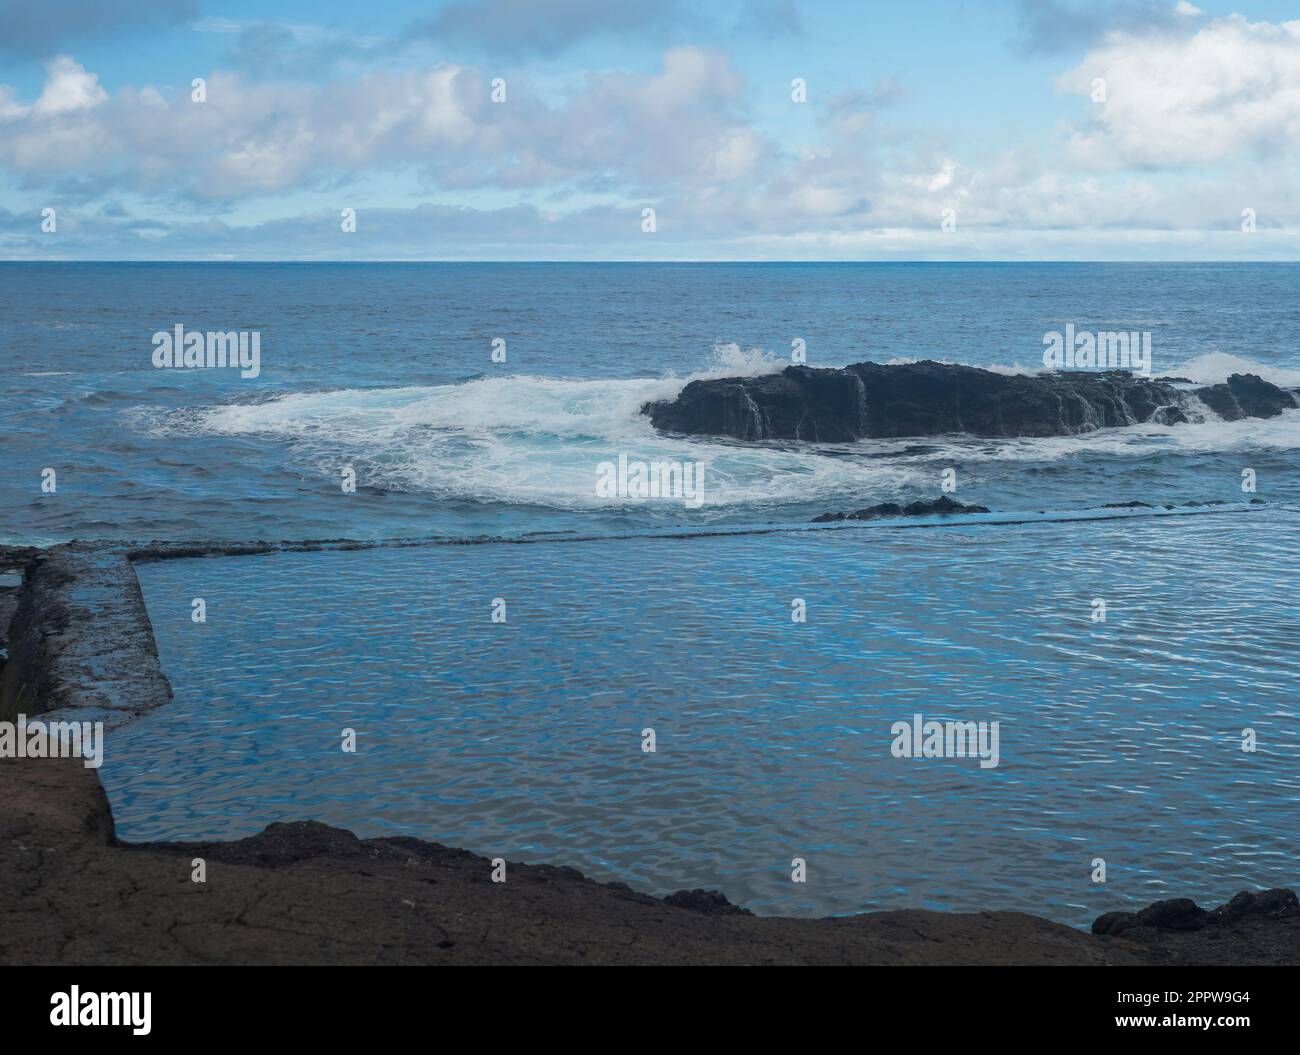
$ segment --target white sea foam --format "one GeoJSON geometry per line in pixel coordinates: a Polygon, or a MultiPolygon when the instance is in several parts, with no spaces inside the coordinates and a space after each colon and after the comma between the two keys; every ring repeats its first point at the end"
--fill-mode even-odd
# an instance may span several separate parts
{"type": "MultiPolygon", "coordinates": [[[[175,412],[151,423],[151,432],[277,437],[312,471],[334,478],[343,464],[356,464],[361,484],[473,501],[523,503],[571,509],[609,507],[594,491],[595,466],[624,452],[631,458],[705,462],[708,468],[704,505],[717,508],[809,502],[848,496],[890,499],[910,489],[933,490],[940,465],[986,461],[1052,462],[1099,454],[1123,456],[1300,448],[1300,409],[1272,419],[1226,423],[1207,411],[1204,420],[1176,426],[1143,425],[1067,437],[1012,439],[937,437],[828,446],[796,443],[760,445],[658,435],[640,408],[647,402],[674,398],[690,380],[729,376],[755,376],[781,369],[786,363],[757,350],[743,351],[734,345],[718,347],[709,369],[682,378],[582,380],[522,375],[486,377],[458,384],[289,394],[261,402],[239,402],[175,412]]],[[[1205,355],[1180,368],[1183,376],[1266,371],[1245,359],[1205,355]]]]}
{"type": "Polygon", "coordinates": [[[619,502],[596,497],[596,465],[624,453],[637,459],[705,462],[708,466],[704,506],[724,507],[790,503],[839,493],[892,495],[918,482],[917,467],[832,456],[804,445],[756,446],[658,435],[640,409],[646,402],[674,398],[690,380],[731,376],[755,376],[780,370],[787,364],[758,350],[743,351],[734,345],[720,346],[709,369],[680,379],[579,380],[521,375],[484,378],[452,385],[288,394],[265,402],[227,404],[172,414],[151,424],[152,431],[278,437],[321,474],[335,475],[344,462],[357,464],[360,483],[467,500],[534,504],[571,509],[606,507],[619,502]]]}
{"type": "Polygon", "coordinates": [[[1162,372],[1168,377],[1183,377],[1198,384],[1207,385],[1222,383],[1233,373],[1256,374],[1264,380],[1283,387],[1300,387],[1300,371],[1293,368],[1269,366],[1232,354],[1221,352],[1210,352],[1196,357],[1178,367],[1162,372]]]}
{"type": "Polygon", "coordinates": [[[875,441],[874,448],[893,452],[905,459],[907,448],[922,445],[925,453],[913,456],[933,461],[959,463],[988,461],[1049,462],[1086,459],[1096,455],[1123,457],[1148,457],[1159,454],[1198,454],[1300,449],[1300,408],[1270,419],[1246,419],[1228,423],[1207,412],[1207,419],[1173,426],[1145,424],[1100,430],[1071,436],[1032,438],[982,439],[966,436],[948,436],[919,440],[891,441],[886,447],[875,441]]]}

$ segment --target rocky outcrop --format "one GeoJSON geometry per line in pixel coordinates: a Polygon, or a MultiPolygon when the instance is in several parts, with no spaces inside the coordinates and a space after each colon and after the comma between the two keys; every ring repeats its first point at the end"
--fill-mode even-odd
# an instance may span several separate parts
{"type": "Polygon", "coordinates": [[[1215,910],[1205,910],[1188,897],[1158,901],[1137,912],[1109,912],[1095,919],[1091,929],[1094,935],[1123,942],[1159,962],[1171,964],[1236,965],[1253,963],[1294,964],[1300,956],[1300,903],[1294,890],[1282,888],[1256,892],[1243,891],[1215,910]]]}
{"type": "Polygon", "coordinates": [[[1202,402],[1223,419],[1231,421],[1246,418],[1270,418],[1296,406],[1292,393],[1272,384],[1253,374],[1233,374],[1226,383],[1198,389],[1196,394],[1202,402]]]}
{"type": "Polygon", "coordinates": [[[1090,929],[1096,935],[1123,935],[1139,937],[1134,931],[1197,931],[1208,926],[1224,926],[1251,917],[1290,921],[1297,928],[1296,933],[1300,938],[1300,901],[1294,891],[1286,888],[1278,888],[1257,893],[1242,891],[1225,904],[1211,911],[1200,908],[1192,899],[1183,898],[1158,901],[1137,912],[1109,912],[1096,919],[1090,929]]]}
{"type": "Polygon", "coordinates": [[[777,375],[692,381],[673,400],[648,403],[642,408],[659,430],[673,433],[727,436],[742,440],[796,440],[832,442],[959,433],[990,437],[1035,437],[1065,435],[1148,422],[1171,425],[1186,422],[1195,396],[1209,393],[1205,405],[1225,417],[1269,417],[1297,404],[1293,394],[1253,375],[1233,375],[1226,384],[1192,391],[1167,381],[1140,377],[1125,371],[1052,373],[1011,375],[965,366],[926,361],[894,365],[861,363],[842,368],[788,367],[777,375]]]}
{"type": "Polygon", "coordinates": [[[710,915],[753,915],[750,911],[734,904],[720,891],[697,888],[690,890],[683,889],[663,898],[664,904],[710,915]]]}
{"type": "Polygon", "coordinates": [[[825,513],[813,518],[813,523],[835,522],[849,520],[872,520],[885,518],[982,513],[991,512],[987,507],[963,504],[946,496],[942,496],[932,501],[915,501],[905,505],[888,502],[860,509],[854,512],[825,513]]]}

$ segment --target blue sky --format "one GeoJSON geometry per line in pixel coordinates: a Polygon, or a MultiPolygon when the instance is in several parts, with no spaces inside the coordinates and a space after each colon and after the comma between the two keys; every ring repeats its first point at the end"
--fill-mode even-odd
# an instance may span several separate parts
{"type": "Polygon", "coordinates": [[[624,259],[628,260],[1299,259],[1300,12],[1278,3],[1227,5],[1114,0],[913,0],[907,3],[850,3],[837,0],[655,0],[457,0],[453,3],[223,2],[216,0],[0,0],[0,259],[624,259]],[[806,102],[791,99],[795,77],[806,82],[806,102]],[[356,230],[343,231],[342,210],[355,209],[356,230]],[[655,210],[655,231],[643,231],[644,209],[655,210]],[[505,100],[493,100],[493,80],[504,80],[505,100]],[[54,209],[54,230],[41,229],[45,209],[54,209]],[[193,98],[193,79],[205,80],[204,99],[193,98]]]}

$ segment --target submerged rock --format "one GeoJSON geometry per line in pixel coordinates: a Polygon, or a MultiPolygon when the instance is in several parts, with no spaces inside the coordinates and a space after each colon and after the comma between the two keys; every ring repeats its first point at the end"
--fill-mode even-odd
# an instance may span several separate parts
{"type": "Polygon", "coordinates": [[[659,430],[677,433],[727,436],[742,440],[799,440],[825,442],[960,433],[992,437],[1035,437],[1065,435],[1148,422],[1171,425],[1187,422],[1189,408],[1200,395],[1210,409],[1228,419],[1272,416],[1298,404],[1291,393],[1253,375],[1232,375],[1226,384],[1188,391],[1166,381],[1136,376],[1126,371],[1081,372],[1010,375],[967,366],[926,361],[908,364],[884,365],[866,362],[839,368],[786,367],[781,373],[754,377],[691,381],[673,400],[648,403],[642,408],[659,430]]]}
{"type": "Polygon", "coordinates": [[[965,505],[946,496],[942,496],[932,501],[915,501],[904,506],[896,503],[887,502],[848,513],[824,513],[813,519],[812,523],[819,523],[849,520],[870,520],[894,517],[980,513],[991,512],[987,507],[975,505],[965,505]]]}

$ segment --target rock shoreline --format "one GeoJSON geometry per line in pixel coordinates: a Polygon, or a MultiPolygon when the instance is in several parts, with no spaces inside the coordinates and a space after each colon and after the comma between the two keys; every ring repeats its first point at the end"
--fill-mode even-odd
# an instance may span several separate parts
{"type": "MultiPolygon", "coordinates": [[[[272,964],[287,963],[480,964],[1088,964],[1291,964],[1300,962],[1300,911],[1293,891],[1244,892],[1211,913],[1184,899],[1100,917],[1090,933],[1020,912],[948,913],[902,909],[826,920],[755,916],[717,891],[689,890],[658,899],[618,883],[598,883],[569,868],[509,862],[506,883],[492,882],[492,861],[472,853],[413,838],[368,839],[312,821],[272,824],[256,836],[231,842],[125,844],[116,838],[111,809],[96,772],[75,759],[4,759],[0,761],[0,882],[8,895],[0,905],[0,961],[9,964],[272,964]],[[206,882],[191,881],[196,858],[205,862],[206,882]]],[[[170,700],[131,561],[117,548],[76,544],[9,556],[26,562],[4,670],[4,709],[121,722],[170,700]]]]}
{"type": "Polygon", "coordinates": [[[896,965],[1275,965],[1300,963],[1300,914],[1291,890],[1244,893],[1210,914],[1184,899],[1099,918],[1093,934],[1021,912],[949,913],[904,909],[825,919],[762,917],[734,905],[720,892],[696,890],[655,898],[618,883],[594,882],[572,868],[509,862],[504,884],[491,881],[493,862],[471,852],[408,837],[368,839],[315,822],[275,823],[255,836],[231,842],[125,844],[115,839],[110,808],[94,773],[72,759],[0,760],[0,881],[11,895],[0,906],[0,961],[9,964],[839,964],[896,965]],[[205,862],[206,883],[190,881],[196,858],[205,862]]]}

